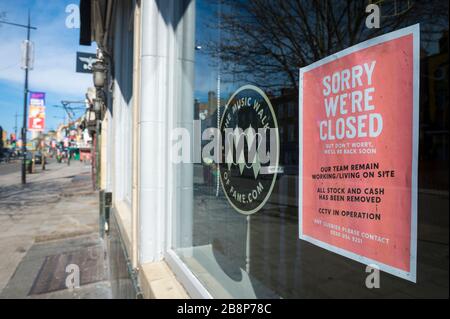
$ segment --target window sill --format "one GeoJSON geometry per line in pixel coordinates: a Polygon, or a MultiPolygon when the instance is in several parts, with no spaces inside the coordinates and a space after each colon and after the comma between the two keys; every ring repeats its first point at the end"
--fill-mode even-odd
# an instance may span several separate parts
{"type": "Polygon", "coordinates": [[[123,201],[117,201],[114,206],[116,212],[117,212],[116,216],[116,220],[127,252],[128,256],[131,256],[132,245],[131,244],[131,210],[129,204],[123,201]]]}
{"type": "Polygon", "coordinates": [[[146,299],[188,299],[190,298],[186,291],[177,279],[165,261],[158,261],[160,262],[155,262],[143,264],[139,272],[139,277],[140,285],[146,299]]]}

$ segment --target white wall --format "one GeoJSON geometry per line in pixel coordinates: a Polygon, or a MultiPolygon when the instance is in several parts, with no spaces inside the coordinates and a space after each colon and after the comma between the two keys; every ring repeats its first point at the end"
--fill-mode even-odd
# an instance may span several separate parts
{"type": "MultiPolygon", "coordinates": [[[[175,227],[174,221],[179,221],[180,209],[183,209],[184,222],[192,222],[192,165],[186,166],[181,170],[170,163],[170,131],[176,126],[182,126],[192,130],[193,120],[194,29],[195,17],[195,2],[175,0],[159,1],[142,1],[142,31],[141,70],[140,121],[139,125],[141,142],[140,147],[140,172],[139,201],[140,263],[162,260],[166,250],[172,246],[172,231],[175,227]],[[185,8],[186,3],[190,4],[185,8]]],[[[183,237],[188,241],[192,237],[189,233],[183,237]]]]}

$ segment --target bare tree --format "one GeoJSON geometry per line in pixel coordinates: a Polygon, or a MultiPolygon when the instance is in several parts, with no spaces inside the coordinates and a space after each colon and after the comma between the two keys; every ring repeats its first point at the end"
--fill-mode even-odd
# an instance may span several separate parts
{"type": "Polygon", "coordinates": [[[369,2],[361,0],[279,0],[272,1],[263,0],[239,0],[235,1],[219,1],[216,10],[219,23],[213,21],[221,36],[207,44],[207,52],[221,62],[222,72],[234,81],[244,80],[257,82],[259,86],[274,88],[290,87],[297,89],[298,83],[298,69],[322,58],[365,40],[396,29],[419,22],[422,24],[422,37],[427,36],[432,37],[448,28],[448,2],[439,0],[423,1],[408,0],[408,6],[402,11],[398,10],[397,5],[400,0],[372,1],[379,3],[382,10],[381,29],[368,29],[365,24],[367,16],[365,9],[369,2]]]}

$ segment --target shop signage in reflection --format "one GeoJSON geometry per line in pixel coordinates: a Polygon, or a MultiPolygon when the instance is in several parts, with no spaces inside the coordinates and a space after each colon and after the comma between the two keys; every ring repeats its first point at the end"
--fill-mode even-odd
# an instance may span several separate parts
{"type": "Polygon", "coordinates": [[[382,270],[411,281],[416,282],[417,208],[418,113],[419,105],[419,25],[414,25],[364,42],[300,69],[300,107],[299,224],[300,238],[321,247],[366,264],[376,264],[382,270]]]}

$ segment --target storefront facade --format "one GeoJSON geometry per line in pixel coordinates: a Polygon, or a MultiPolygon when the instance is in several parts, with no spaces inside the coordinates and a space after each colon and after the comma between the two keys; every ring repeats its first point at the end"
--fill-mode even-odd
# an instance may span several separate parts
{"type": "Polygon", "coordinates": [[[105,108],[100,127],[100,189],[113,195],[108,226],[112,275],[117,278],[116,297],[135,297],[137,291],[145,297],[158,297],[157,287],[164,282],[178,292],[169,297],[220,298],[448,298],[448,4],[444,1],[381,1],[374,6],[368,1],[220,1],[80,1],[82,21],[81,43],[96,42],[109,71],[105,88],[105,108]],[[155,278],[155,268],[168,270],[168,279],[155,278]],[[237,148],[236,130],[243,135],[242,155],[237,148]],[[256,141],[255,154],[249,156],[252,142],[256,141]]]}

